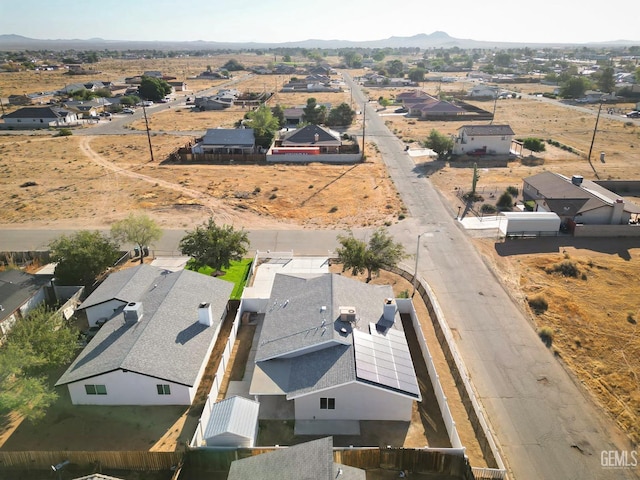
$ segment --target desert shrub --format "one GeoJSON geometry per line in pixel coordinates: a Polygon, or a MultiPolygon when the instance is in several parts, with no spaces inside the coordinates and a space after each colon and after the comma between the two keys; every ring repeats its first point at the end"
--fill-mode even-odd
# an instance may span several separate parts
{"type": "Polygon", "coordinates": [[[515,197],[519,194],[519,190],[518,187],[513,186],[509,186],[506,188],[506,192],[507,192],[514,197],[515,197]]]}
{"type": "Polygon", "coordinates": [[[633,313],[632,312],[628,312],[627,315],[627,321],[632,324],[635,325],[637,324],[637,322],[635,318],[633,313]]]}
{"type": "Polygon", "coordinates": [[[497,209],[494,205],[490,204],[483,204],[481,207],[481,212],[484,213],[494,213],[498,210],[497,209]]]}
{"type": "Polygon", "coordinates": [[[55,136],[57,137],[64,136],[69,136],[73,135],[73,133],[71,129],[67,128],[61,128],[57,133],[55,136]]]}
{"type": "Polygon", "coordinates": [[[496,204],[497,207],[501,209],[511,209],[513,206],[513,198],[509,192],[505,191],[499,198],[496,204]]]}
{"type": "Polygon", "coordinates": [[[398,294],[398,298],[409,298],[409,290],[407,289],[405,289],[398,294]]]}
{"type": "Polygon", "coordinates": [[[531,200],[524,202],[525,209],[528,211],[534,211],[535,209],[536,204],[535,201],[531,200]]]}
{"type": "Polygon", "coordinates": [[[538,334],[541,339],[545,344],[548,347],[550,347],[552,343],[554,335],[554,332],[552,328],[548,327],[543,327],[538,330],[538,334]]]}
{"type": "Polygon", "coordinates": [[[541,314],[545,312],[548,308],[548,303],[545,297],[541,295],[537,295],[527,299],[529,305],[532,310],[537,314],[541,314]]]}
{"type": "Polygon", "coordinates": [[[570,260],[566,260],[562,262],[554,265],[545,269],[546,273],[550,274],[557,273],[561,274],[562,276],[569,277],[577,278],[579,276],[580,272],[576,264],[570,260]]]}
{"type": "Polygon", "coordinates": [[[337,212],[338,208],[337,206],[332,206],[330,210],[329,209],[329,213],[333,213],[337,212]]]}
{"type": "Polygon", "coordinates": [[[476,193],[474,194],[470,193],[472,192],[468,192],[464,194],[463,193],[462,199],[468,202],[475,202],[484,201],[484,198],[480,195],[476,193]]]}

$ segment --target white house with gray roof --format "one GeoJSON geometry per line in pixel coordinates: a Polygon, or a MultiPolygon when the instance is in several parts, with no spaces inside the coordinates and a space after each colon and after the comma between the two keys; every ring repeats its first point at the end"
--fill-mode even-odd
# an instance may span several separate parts
{"type": "Polygon", "coordinates": [[[410,421],[413,402],[421,400],[417,379],[391,286],[385,285],[371,285],[335,274],[325,274],[306,277],[282,274],[276,274],[264,317],[256,352],[255,365],[249,393],[260,400],[264,397],[279,396],[286,402],[293,402],[296,420],[377,420],[410,421]]]}
{"type": "Polygon", "coordinates": [[[98,332],[58,381],[55,386],[67,386],[73,404],[118,405],[191,405],[227,311],[227,304],[233,288],[232,283],[187,270],[172,272],[147,265],[139,266],[113,274],[82,303],[84,309],[100,308],[105,322],[98,332]]]}
{"type": "Polygon", "coordinates": [[[460,155],[471,154],[475,152],[483,151],[488,155],[509,155],[511,150],[511,144],[515,134],[509,125],[463,125],[458,130],[458,135],[453,137],[454,143],[452,153],[454,155],[460,155]]]}

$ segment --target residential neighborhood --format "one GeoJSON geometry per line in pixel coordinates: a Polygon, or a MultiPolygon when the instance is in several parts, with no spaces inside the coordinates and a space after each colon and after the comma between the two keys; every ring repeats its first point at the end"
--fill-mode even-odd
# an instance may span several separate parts
{"type": "Polygon", "coordinates": [[[39,51],[5,46],[0,35],[0,148],[5,176],[0,241],[0,477],[82,479],[408,478],[486,479],[529,478],[638,478],[636,446],[639,440],[637,306],[634,302],[640,234],[640,165],[637,152],[640,50],[634,45],[498,48],[422,47],[285,47],[45,49],[39,51]]]}

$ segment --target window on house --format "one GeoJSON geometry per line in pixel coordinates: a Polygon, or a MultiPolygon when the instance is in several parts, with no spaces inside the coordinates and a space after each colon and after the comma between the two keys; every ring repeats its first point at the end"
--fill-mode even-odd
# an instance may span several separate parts
{"type": "Polygon", "coordinates": [[[157,387],[157,391],[158,395],[170,395],[171,393],[169,384],[158,384],[157,387]]]}
{"type": "Polygon", "coordinates": [[[96,385],[86,384],[85,386],[85,390],[87,395],[107,395],[106,385],[96,385]]]}
{"type": "Polygon", "coordinates": [[[320,409],[331,409],[331,410],[335,409],[335,398],[326,398],[322,397],[321,399],[320,397],[320,409]]]}

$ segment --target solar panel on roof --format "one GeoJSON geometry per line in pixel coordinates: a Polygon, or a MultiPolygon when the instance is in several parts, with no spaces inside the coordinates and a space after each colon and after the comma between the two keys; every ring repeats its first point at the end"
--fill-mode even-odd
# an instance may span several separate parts
{"type": "Polygon", "coordinates": [[[358,378],[392,389],[419,396],[419,389],[408,346],[403,333],[395,330],[388,330],[384,333],[376,331],[376,324],[370,324],[370,334],[357,330],[353,330],[353,337],[355,352],[356,374],[358,378]]]}

